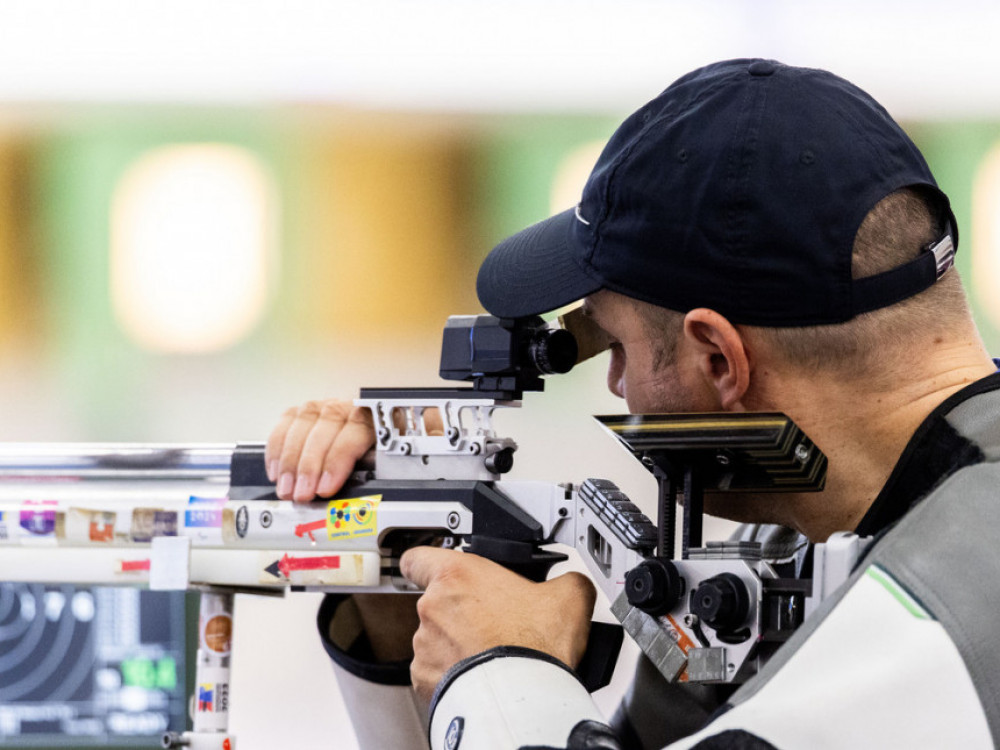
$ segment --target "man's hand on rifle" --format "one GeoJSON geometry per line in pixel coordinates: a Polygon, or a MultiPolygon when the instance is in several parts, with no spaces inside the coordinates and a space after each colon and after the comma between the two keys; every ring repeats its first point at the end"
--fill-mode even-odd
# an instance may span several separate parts
{"type": "MultiPolygon", "coordinates": [[[[594,585],[579,573],[569,573],[543,583],[533,583],[495,563],[476,555],[430,547],[416,547],[406,552],[400,561],[403,574],[426,591],[418,601],[419,626],[412,638],[413,658],[410,675],[418,694],[428,702],[445,672],[458,661],[496,646],[521,646],[547,653],[575,668],[585,651],[595,599],[594,585]]],[[[369,410],[344,400],[310,401],[287,410],[269,438],[265,456],[269,477],[278,484],[278,497],[303,502],[334,495],[348,479],[355,466],[375,445],[375,431],[369,410]]],[[[413,597],[394,595],[355,595],[355,599],[377,658],[394,661],[409,655],[410,635],[417,624],[413,611],[413,597]]],[[[440,434],[442,420],[436,410],[428,410],[424,420],[428,434],[440,434]]],[[[394,414],[394,420],[398,429],[406,429],[404,414],[394,414]]]]}
{"type": "Polygon", "coordinates": [[[593,584],[583,575],[571,572],[542,583],[534,583],[481,556],[431,547],[414,547],[401,557],[401,573],[425,591],[416,604],[421,624],[413,639],[414,659],[411,666],[411,680],[419,695],[429,701],[445,672],[459,661],[497,646],[520,646],[551,654],[573,668],[578,664],[585,650],[596,596],[593,584]]]}
{"type": "Polygon", "coordinates": [[[309,401],[301,406],[288,409],[270,435],[265,452],[266,466],[269,478],[277,484],[277,494],[280,499],[308,502],[317,496],[330,497],[343,486],[359,460],[375,445],[375,433],[370,412],[346,400],[330,399],[321,401],[309,401]]]}
{"type": "MultiPolygon", "coordinates": [[[[277,485],[277,494],[280,499],[309,502],[317,496],[331,498],[345,483],[360,460],[375,447],[375,429],[370,411],[347,400],[328,399],[317,401],[308,401],[301,406],[287,409],[267,441],[265,460],[269,479],[277,485]]],[[[424,418],[428,434],[442,434],[442,418],[436,409],[428,409],[424,418]]],[[[393,414],[394,423],[401,431],[406,429],[405,414],[393,414]]]]}

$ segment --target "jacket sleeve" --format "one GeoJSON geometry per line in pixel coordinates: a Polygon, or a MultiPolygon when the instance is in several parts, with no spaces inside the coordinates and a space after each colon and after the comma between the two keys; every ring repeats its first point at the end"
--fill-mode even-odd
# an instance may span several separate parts
{"type": "Polygon", "coordinates": [[[381,663],[375,661],[352,596],[328,595],[321,604],[317,619],[321,640],[332,661],[343,699],[361,750],[384,750],[390,748],[401,750],[427,750],[426,706],[422,706],[411,686],[409,674],[409,661],[381,663]]]}
{"type": "MultiPolygon", "coordinates": [[[[823,748],[945,747],[990,748],[994,746],[983,707],[964,661],[943,626],[882,567],[873,564],[858,572],[842,595],[828,602],[785,644],[760,675],[734,694],[731,703],[701,730],[668,746],[672,750],[823,748]]],[[[601,721],[584,687],[567,676],[568,668],[536,654],[501,653],[466,664],[445,678],[432,707],[431,735],[434,748],[452,732],[461,730],[469,739],[468,750],[517,750],[528,747],[565,748],[624,748],[627,742],[620,735],[602,744],[580,744],[579,729],[601,721]]],[[[671,711],[666,704],[658,719],[670,732],[671,711]]]]}
{"type": "Polygon", "coordinates": [[[961,654],[945,629],[925,605],[913,597],[888,570],[871,563],[857,573],[841,598],[825,605],[776,655],[761,674],[733,696],[731,706],[700,732],[676,744],[677,748],[725,747],[718,738],[738,734],[755,742],[742,747],[878,748],[883,747],[941,747],[990,748],[994,746],[982,704],[961,654]]]}

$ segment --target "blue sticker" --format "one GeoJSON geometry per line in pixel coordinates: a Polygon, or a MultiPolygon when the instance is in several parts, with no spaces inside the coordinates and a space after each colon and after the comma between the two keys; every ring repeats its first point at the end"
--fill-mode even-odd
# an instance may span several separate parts
{"type": "Polygon", "coordinates": [[[190,527],[221,527],[222,523],[222,511],[213,509],[199,509],[197,510],[187,510],[185,514],[185,526],[190,527]]]}
{"type": "Polygon", "coordinates": [[[221,505],[226,502],[226,498],[206,498],[191,496],[189,500],[189,508],[185,513],[185,526],[190,527],[213,528],[222,526],[222,510],[221,505]]]}

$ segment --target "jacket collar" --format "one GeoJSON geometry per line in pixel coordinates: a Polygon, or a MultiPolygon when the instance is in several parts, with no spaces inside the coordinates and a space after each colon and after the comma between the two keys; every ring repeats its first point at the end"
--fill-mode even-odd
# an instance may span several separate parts
{"type": "Polygon", "coordinates": [[[1000,371],[971,384],[946,399],[925,419],[908,443],[887,482],[857,527],[856,532],[859,536],[869,536],[881,533],[893,525],[942,481],[963,467],[982,462],[984,458],[981,448],[958,432],[946,419],[947,415],[959,405],[979,395],[1000,389],[1000,371]]]}

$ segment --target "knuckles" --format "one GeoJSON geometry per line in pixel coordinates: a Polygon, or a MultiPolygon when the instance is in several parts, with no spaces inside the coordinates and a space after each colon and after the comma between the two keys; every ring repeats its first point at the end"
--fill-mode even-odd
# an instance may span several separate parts
{"type": "Polygon", "coordinates": [[[569,595],[575,598],[579,598],[592,606],[596,600],[596,593],[594,585],[587,577],[580,573],[576,572],[568,572],[556,580],[561,581],[568,591],[569,595]]]}
{"type": "Polygon", "coordinates": [[[318,417],[322,409],[322,405],[320,401],[311,400],[304,403],[299,409],[299,417],[308,417],[313,418],[318,417]]]}
{"type": "MultiPolygon", "coordinates": [[[[425,592],[418,600],[416,605],[417,613],[422,625],[429,621],[434,611],[434,603],[432,598],[425,592]]],[[[421,629],[418,629],[414,637],[414,647],[416,651],[418,645],[418,641],[421,636],[421,629]]]]}
{"type": "Polygon", "coordinates": [[[336,406],[338,410],[339,418],[343,418],[343,413],[348,412],[347,420],[353,424],[359,424],[373,431],[374,429],[373,419],[370,410],[366,407],[356,406],[349,402],[337,402],[336,406]]]}
{"type": "Polygon", "coordinates": [[[345,418],[345,414],[351,407],[350,403],[337,400],[331,400],[322,403],[318,413],[319,418],[323,420],[342,422],[345,418]]]}

